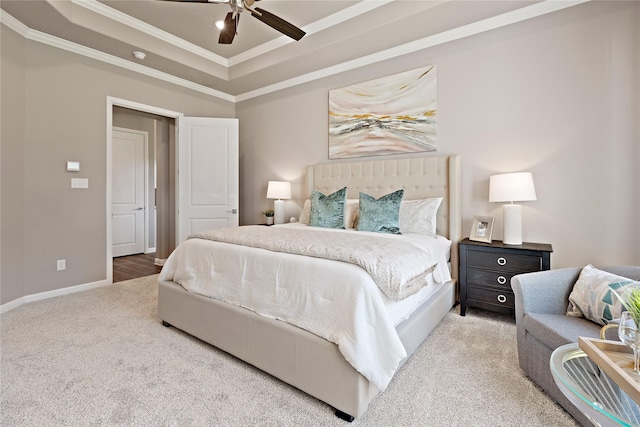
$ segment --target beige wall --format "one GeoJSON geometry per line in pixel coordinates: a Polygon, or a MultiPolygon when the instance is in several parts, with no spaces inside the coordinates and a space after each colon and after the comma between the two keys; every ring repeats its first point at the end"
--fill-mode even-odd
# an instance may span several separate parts
{"type": "Polygon", "coordinates": [[[234,104],[149,78],[87,58],[42,44],[24,40],[2,25],[2,277],[0,303],[6,303],[20,297],[77,285],[106,280],[106,98],[110,96],[195,116],[234,117],[234,104]],[[89,190],[71,190],[70,183],[71,176],[89,179],[89,190]],[[65,170],[66,160],[80,160],[82,172],[73,174],[65,170]],[[66,259],[66,271],[56,272],[57,259],[66,259]],[[5,129],[5,122],[17,122],[5,129]]]}
{"type": "Polygon", "coordinates": [[[328,90],[430,64],[438,64],[439,154],[460,154],[463,161],[463,227],[467,235],[473,215],[496,215],[496,239],[501,237],[501,208],[487,201],[490,174],[527,170],[533,172],[539,200],[523,204],[524,240],[554,244],[553,268],[586,264],[637,264],[640,260],[640,147],[640,85],[640,2],[592,2],[548,15],[234,105],[61,50],[24,40],[2,25],[1,257],[1,304],[28,295],[101,280],[106,278],[106,182],[106,96],[111,96],[195,116],[236,117],[240,118],[240,219],[242,224],[264,222],[261,211],[272,204],[265,197],[268,179],[292,180],[294,199],[286,203],[286,217],[297,215],[303,200],[302,177],[305,165],[327,161],[328,90]],[[81,177],[89,178],[89,190],[70,190],[70,175],[64,168],[66,160],[81,161],[81,177]],[[56,259],[67,259],[67,271],[56,272],[56,259]]]}
{"type": "Polygon", "coordinates": [[[2,60],[0,64],[0,177],[0,245],[0,302],[11,301],[24,295],[24,273],[23,269],[25,248],[23,232],[24,228],[24,177],[25,173],[24,156],[25,119],[25,39],[12,32],[3,31],[0,35],[2,60]]]}
{"type": "Polygon", "coordinates": [[[272,203],[265,198],[267,180],[278,179],[293,180],[294,199],[286,203],[286,218],[297,214],[306,195],[302,193],[304,165],[328,161],[327,115],[329,90],[362,81],[432,64],[438,65],[438,154],[460,154],[463,166],[463,232],[468,237],[473,215],[492,215],[497,219],[495,238],[502,238],[502,214],[500,205],[487,202],[489,175],[507,172],[532,171],[539,200],[523,203],[524,241],[552,243],[554,250],[551,263],[554,268],[587,264],[638,264],[640,260],[640,141],[640,2],[592,2],[549,15],[436,47],[389,61],[239,104],[236,113],[240,120],[242,224],[263,221],[260,212],[272,203]]]}

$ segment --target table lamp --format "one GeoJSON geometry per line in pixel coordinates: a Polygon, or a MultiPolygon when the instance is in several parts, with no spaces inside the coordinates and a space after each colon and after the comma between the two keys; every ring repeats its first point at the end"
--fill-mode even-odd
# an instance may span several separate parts
{"type": "Polygon", "coordinates": [[[503,243],[511,245],[522,245],[522,221],[521,206],[512,202],[537,200],[531,172],[525,172],[494,175],[490,177],[490,187],[489,202],[510,202],[507,204],[503,205],[503,243]]]}
{"type": "Polygon", "coordinates": [[[290,182],[278,181],[269,181],[268,185],[267,194],[267,199],[278,199],[274,201],[274,224],[284,224],[284,202],[282,199],[291,199],[291,187],[290,182]]]}

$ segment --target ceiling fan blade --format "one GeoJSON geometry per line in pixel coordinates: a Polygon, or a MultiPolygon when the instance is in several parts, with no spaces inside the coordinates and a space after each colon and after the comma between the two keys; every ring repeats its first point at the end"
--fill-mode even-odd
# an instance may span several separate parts
{"type": "Polygon", "coordinates": [[[307,33],[299,28],[279,17],[260,8],[256,8],[251,11],[252,16],[282,33],[296,40],[299,40],[307,33]]]}
{"type": "Polygon", "coordinates": [[[235,36],[237,28],[237,23],[235,18],[233,12],[228,12],[224,20],[224,26],[219,35],[219,44],[231,44],[235,36]]]}

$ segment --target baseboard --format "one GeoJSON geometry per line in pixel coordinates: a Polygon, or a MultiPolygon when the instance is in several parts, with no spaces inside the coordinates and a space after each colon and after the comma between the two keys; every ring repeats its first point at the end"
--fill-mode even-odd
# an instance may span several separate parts
{"type": "Polygon", "coordinates": [[[9,302],[4,304],[0,306],[0,314],[3,314],[15,308],[20,306],[25,303],[24,299],[26,298],[22,297],[9,302]]]}
{"type": "Polygon", "coordinates": [[[0,306],[0,315],[26,303],[37,301],[87,290],[109,285],[106,279],[86,284],[72,286],[50,291],[24,296],[15,300],[11,301],[0,306]]]}
{"type": "Polygon", "coordinates": [[[163,259],[155,258],[154,263],[157,266],[163,266],[166,261],[166,259],[163,259]]]}

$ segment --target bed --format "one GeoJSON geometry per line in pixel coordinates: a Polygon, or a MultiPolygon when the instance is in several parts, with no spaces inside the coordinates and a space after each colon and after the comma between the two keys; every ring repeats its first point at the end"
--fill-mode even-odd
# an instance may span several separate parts
{"type": "MultiPolygon", "coordinates": [[[[180,284],[181,276],[169,271],[166,263],[159,280],[158,315],[165,326],[173,326],[223,350],[334,407],[337,416],[347,420],[362,416],[371,402],[384,388],[378,380],[360,373],[333,342],[305,329],[275,318],[259,314],[247,305],[229,303],[224,300],[187,290],[180,284]]],[[[315,189],[327,195],[347,186],[348,199],[357,199],[360,191],[377,198],[400,188],[404,189],[403,201],[443,197],[437,213],[437,234],[450,240],[449,262],[450,280],[438,286],[418,308],[395,326],[395,334],[407,354],[399,363],[404,363],[458,300],[457,277],[458,250],[457,243],[461,239],[460,191],[460,160],[458,156],[429,156],[313,165],[307,168],[305,182],[307,195],[315,189]]],[[[208,278],[199,278],[190,282],[196,287],[208,278]]],[[[250,248],[254,253],[269,252],[265,249],[250,248]]],[[[335,263],[340,261],[320,260],[327,263],[335,263]]],[[[278,226],[261,228],[277,230],[278,226]]],[[[230,245],[226,243],[213,242],[217,245],[230,245]]],[[[287,254],[277,256],[302,257],[287,254]]],[[[352,265],[351,270],[360,268],[352,265]]]]}

